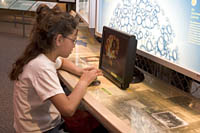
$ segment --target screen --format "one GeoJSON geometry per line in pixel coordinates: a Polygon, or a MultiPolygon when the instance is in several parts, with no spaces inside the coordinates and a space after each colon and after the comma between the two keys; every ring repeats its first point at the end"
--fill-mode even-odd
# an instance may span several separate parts
{"type": "Polygon", "coordinates": [[[97,0],[97,11],[96,34],[102,34],[103,26],[106,26],[123,31],[136,36],[136,38],[138,41],[137,49],[138,49],[137,53],[150,59],[158,63],[168,67],[194,79],[200,82],[200,41],[199,37],[200,33],[200,10],[199,6],[200,4],[200,0],[190,0],[186,1],[178,0],[168,0],[166,1],[160,0],[97,0]]]}
{"type": "Polygon", "coordinates": [[[119,87],[123,89],[124,89],[128,88],[129,84],[132,80],[133,76],[133,68],[134,68],[136,52],[137,42],[134,35],[130,35],[126,33],[118,31],[108,27],[104,27],[103,30],[103,39],[101,47],[100,62],[100,69],[102,69],[106,77],[112,81],[119,87]]]}

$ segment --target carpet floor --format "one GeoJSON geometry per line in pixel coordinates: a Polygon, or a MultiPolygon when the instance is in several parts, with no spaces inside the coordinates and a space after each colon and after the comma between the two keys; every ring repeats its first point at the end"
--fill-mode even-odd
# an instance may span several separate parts
{"type": "Polygon", "coordinates": [[[21,55],[24,49],[28,43],[28,38],[24,38],[20,35],[12,34],[10,33],[0,32],[0,133],[12,133],[14,132],[13,125],[13,106],[12,101],[13,87],[13,83],[9,80],[8,75],[11,70],[12,66],[12,65],[17,58],[21,55]]]}

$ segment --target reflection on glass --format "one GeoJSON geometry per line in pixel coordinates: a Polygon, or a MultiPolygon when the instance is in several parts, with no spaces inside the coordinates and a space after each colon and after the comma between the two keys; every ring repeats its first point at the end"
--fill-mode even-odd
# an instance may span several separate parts
{"type": "Polygon", "coordinates": [[[32,1],[20,0],[21,1],[16,1],[10,8],[10,9],[21,10],[29,10],[36,1],[32,1]]]}
{"type": "Polygon", "coordinates": [[[10,7],[16,0],[0,0],[0,8],[2,8],[6,9],[10,7]]]}
{"type": "Polygon", "coordinates": [[[79,0],[79,11],[78,11],[85,21],[88,22],[89,17],[88,13],[89,15],[89,1],[87,0],[79,0]]]}

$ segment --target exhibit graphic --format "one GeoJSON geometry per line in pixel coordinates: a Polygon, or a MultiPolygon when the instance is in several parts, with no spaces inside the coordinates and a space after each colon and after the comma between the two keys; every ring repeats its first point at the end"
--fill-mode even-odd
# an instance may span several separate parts
{"type": "Polygon", "coordinates": [[[98,21],[97,32],[101,33],[104,25],[135,35],[138,41],[138,45],[137,48],[148,53],[153,55],[164,59],[197,73],[200,73],[200,57],[199,53],[200,49],[200,41],[199,37],[200,33],[200,0],[191,0],[187,1],[175,0],[177,1],[171,0],[166,1],[158,0],[99,0],[99,15],[97,21],[98,21]]]}
{"type": "Polygon", "coordinates": [[[128,41],[123,38],[119,38],[115,35],[111,34],[108,34],[104,36],[106,37],[105,41],[105,45],[103,51],[103,57],[102,57],[104,61],[102,64],[103,64],[104,68],[109,73],[120,81],[123,79],[124,67],[124,66],[120,64],[126,64],[125,59],[126,54],[127,56],[127,47],[123,47],[122,47],[124,43],[124,46],[125,46],[127,42],[128,41]]]}
{"type": "Polygon", "coordinates": [[[149,1],[148,2],[140,1],[138,4],[136,0],[135,3],[131,3],[128,1],[124,1],[123,5],[118,4],[114,11],[113,15],[109,23],[109,26],[124,31],[129,32],[127,33],[136,35],[137,40],[141,42],[139,46],[140,49],[144,49],[146,51],[162,57],[164,57],[170,60],[176,61],[178,57],[177,56],[177,51],[178,51],[176,47],[171,46],[173,39],[175,35],[171,26],[168,18],[166,16],[165,18],[164,12],[162,13],[159,5],[155,3],[154,4],[149,1]],[[165,23],[160,21],[160,20],[164,20],[162,19],[166,20],[165,23]]]}
{"type": "Polygon", "coordinates": [[[119,40],[116,36],[112,35],[109,35],[108,39],[106,41],[105,47],[106,51],[105,49],[106,53],[106,57],[107,56],[111,59],[116,59],[119,51],[119,40]]]}

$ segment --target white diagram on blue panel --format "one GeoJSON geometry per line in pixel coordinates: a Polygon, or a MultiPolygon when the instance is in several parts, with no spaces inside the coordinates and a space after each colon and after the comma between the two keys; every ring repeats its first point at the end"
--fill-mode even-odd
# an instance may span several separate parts
{"type": "Polygon", "coordinates": [[[138,48],[154,55],[165,58],[166,59],[175,62],[178,60],[178,49],[173,43],[173,39],[175,38],[175,34],[173,30],[173,27],[171,26],[169,18],[165,15],[165,13],[156,1],[152,0],[122,0],[122,2],[118,4],[114,10],[111,18],[109,22],[109,27],[110,27],[127,32],[127,33],[135,35],[138,41],[138,48]]]}

